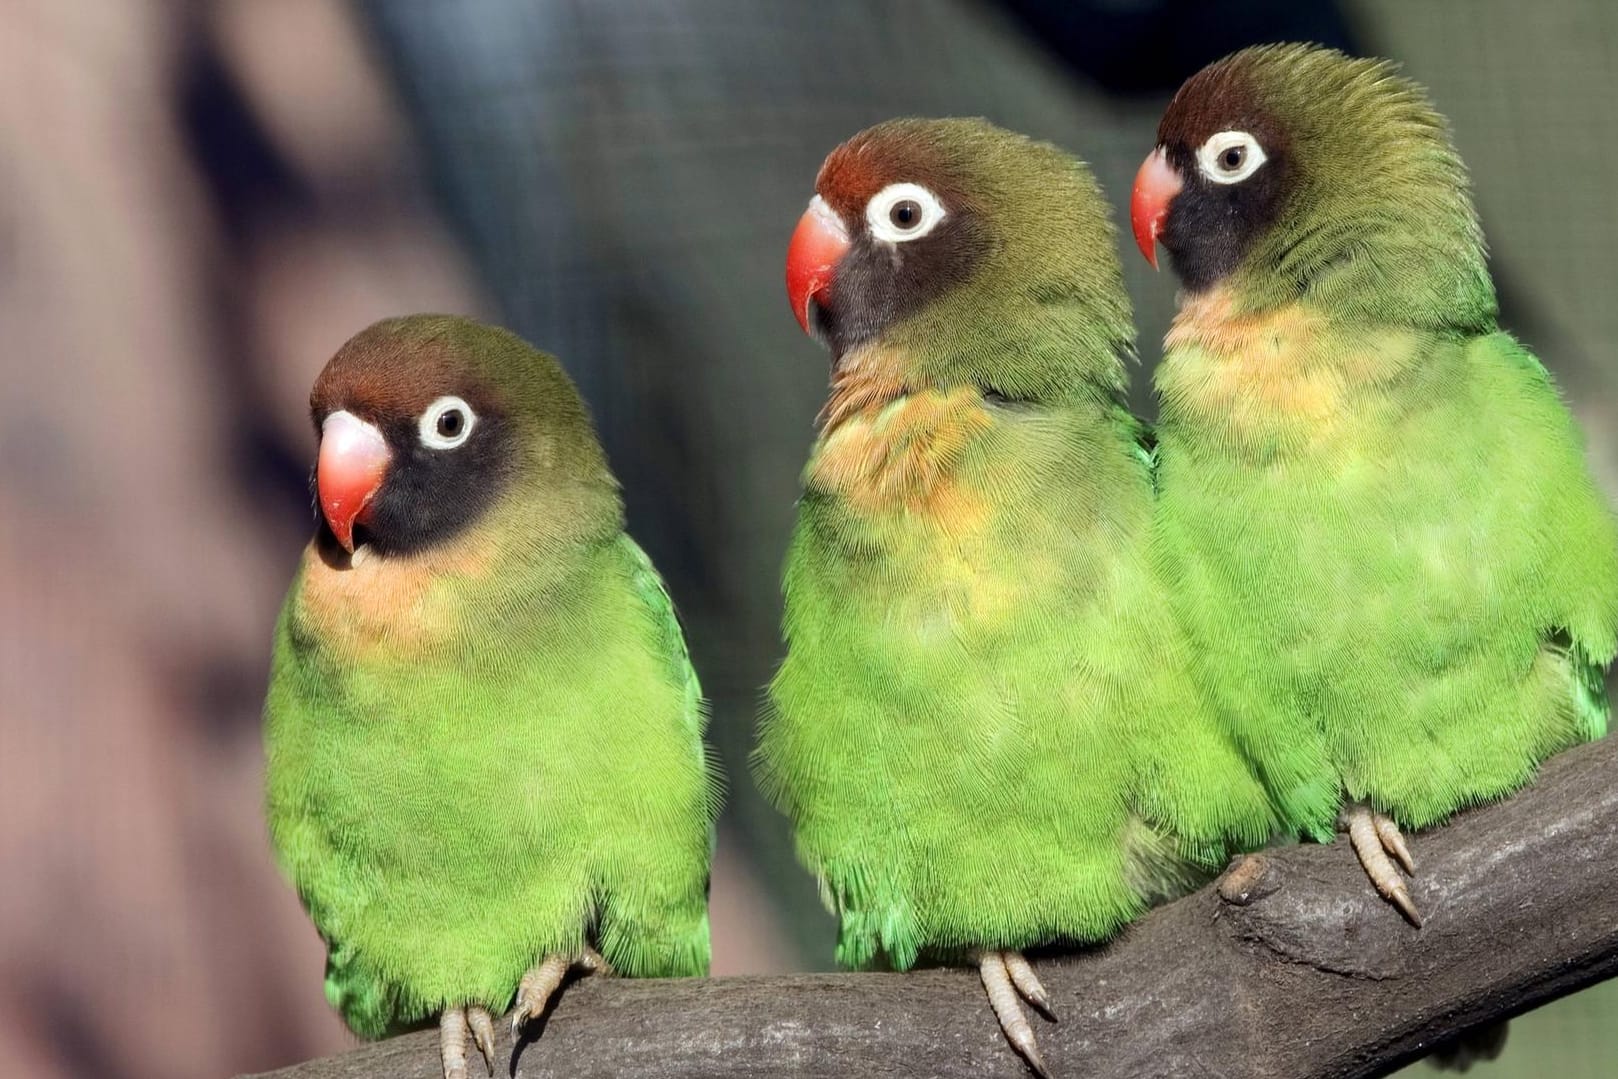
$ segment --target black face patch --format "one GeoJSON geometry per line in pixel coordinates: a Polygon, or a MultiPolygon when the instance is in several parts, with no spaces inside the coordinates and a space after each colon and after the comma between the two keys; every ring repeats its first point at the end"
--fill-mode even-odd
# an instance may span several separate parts
{"type": "Polygon", "coordinates": [[[923,237],[903,242],[882,241],[872,236],[861,205],[856,214],[842,211],[852,226],[853,242],[839,264],[831,284],[811,304],[810,327],[831,351],[834,365],[849,351],[878,337],[882,332],[967,281],[991,242],[970,205],[947,192],[937,192],[947,216],[923,237]]]}
{"type": "Polygon", "coordinates": [[[1172,257],[1174,267],[1188,291],[1207,289],[1233,272],[1279,216],[1297,178],[1289,126],[1270,110],[1248,54],[1239,53],[1204,68],[1185,82],[1166,110],[1158,129],[1158,143],[1184,185],[1171,203],[1159,241],[1172,257]],[[1241,130],[1256,139],[1267,160],[1244,180],[1221,185],[1201,173],[1195,154],[1216,133],[1241,130]]]}
{"type": "Polygon", "coordinates": [[[1165,146],[1168,162],[1182,178],[1183,186],[1171,203],[1159,241],[1172,257],[1174,269],[1187,289],[1194,292],[1209,288],[1236,270],[1257,239],[1275,222],[1282,204],[1288,168],[1285,149],[1268,144],[1260,133],[1252,132],[1266,151],[1267,161],[1244,180],[1231,184],[1217,183],[1203,174],[1196,161],[1196,147],[1177,142],[1165,146]]]}
{"type": "MultiPolygon", "coordinates": [[[[507,420],[499,414],[480,410],[472,431],[463,444],[449,449],[433,449],[420,441],[417,419],[397,419],[378,424],[392,456],[383,482],[354,531],[355,545],[368,544],[378,554],[409,554],[443,543],[473,526],[503,490],[509,478],[514,439],[507,420]]],[[[323,539],[330,538],[329,529],[322,517],[323,539]]],[[[356,410],[362,420],[377,421],[356,410]]]]}

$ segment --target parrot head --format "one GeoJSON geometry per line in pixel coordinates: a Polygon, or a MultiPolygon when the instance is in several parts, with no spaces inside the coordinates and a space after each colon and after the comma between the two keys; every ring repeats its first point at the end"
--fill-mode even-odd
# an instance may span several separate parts
{"type": "Polygon", "coordinates": [[[547,499],[551,517],[594,505],[611,516],[618,495],[581,400],[556,361],[503,330],[455,316],[419,315],[380,321],[346,342],[318,376],[309,403],[320,446],[314,480],[323,530],[350,555],[362,547],[379,555],[413,553],[450,540],[483,521],[493,507],[527,495],[547,499]]]}
{"type": "Polygon", "coordinates": [[[1492,305],[1479,229],[1464,168],[1450,141],[1446,125],[1417,84],[1396,74],[1393,64],[1312,46],[1279,45],[1248,48],[1207,66],[1182,85],[1162,117],[1156,146],[1139,169],[1132,192],[1131,219],[1137,246],[1155,268],[1158,244],[1170,252],[1177,275],[1192,294],[1229,283],[1249,307],[1262,308],[1304,298],[1353,307],[1390,303],[1416,320],[1454,319],[1458,292],[1474,291],[1480,280],[1492,305]]]}
{"type": "Polygon", "coordinates": [[[1020,401],[1077,392],[1079,384],[1099,377],[1112,385],[1123,378],[1119,357],[1131,351],[1133,331],[1105,201],[1085,166],[1054,147],[973,119],[904,119],[878,124],[834,149],[819,172],[815,192],[791,239],[785,272],[789,301],[800,326],[829,347],[835,367],[866,346],[895,349],[907,355],[912,383],[946,389],[970,384],[1020,401]]]}

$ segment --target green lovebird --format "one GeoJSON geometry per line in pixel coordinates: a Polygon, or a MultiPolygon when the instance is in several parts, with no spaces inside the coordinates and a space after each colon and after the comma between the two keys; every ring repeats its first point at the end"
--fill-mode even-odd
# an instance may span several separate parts
{"type": "Polygon", "coordinates": [[[320,443],[316,480],[321,517],[279,618],[266,712],[268,821],[276,852],[328,947],[326,994],[355,1033],[372,1039],[439,1016],[445,1075],[465,1076],[468,1029],[493,1070],[492,1015],[515,1003],[513,1029],[541,1013],[571,966],[651,977],[705,974],[710,959],[706,895],[717,786],[703,747],[704,704],[669,597],[646,555],[624,534],[620,494],[577,392],[555,361],[505,331],[453,316],[416,316],[379,322],[347,342],[319,375],[310,399],[320,443]]]}
{"type": "Polygon", "coordinates": [[[1577,429],[1540,362],[1497,325],[1497,304],[1465,170],[1428,96],[1389,64],[1291,44],[1242,50],[1193,76],[1171,102],[1133,192],[1133,231],[1149,261],[1161,242],[1185,286],[1156,380],[1161,399],[1158,552],[1208,685],[1291,830],[1325,841],[1340,819],[1376,888],[1419,926],[1420,915],[1394,859],[1415,872],[1404,833],[1522,787],[1551,753],[1604,734],[1609,719],[1602,678],[1618,647],[1618,531],[1585,463],[1577,429]]]}
{"type": "Polygon", "coordinates": [[[1049,1014],[1049,999],[1020,951],[1041,943],[1102,941],[1157,899],[1220,867],[1232,848],[1264,842],[1275,826],[1263,789],[1203,702],[1147,554],[1153,504],[1151,461],[1122,397],[1134,333],[1107,207],[1086,167],[1057,149],[975,120],[894,120],[859,134],[829,155],[790,247],[786,279],[794,315],[832,354],[831,390],[808,466],[784,581],[788,654],[771,686],[755,761],[761,787],[794,822],[798,849],[840,922],[837,957],[844,966],[908,968],[920,961],[975,964],[1005,1034],[1038,1072],[1045,1069],[1018,994],[1049,1014]]]}

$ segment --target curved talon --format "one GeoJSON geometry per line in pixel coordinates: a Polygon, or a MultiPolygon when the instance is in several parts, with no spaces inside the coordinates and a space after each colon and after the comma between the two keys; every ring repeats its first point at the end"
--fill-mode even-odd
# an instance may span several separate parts
{"type": "Polygon", "coordinates": [[[1039,1051],[1033,1031],[1021,1006],[1017,988],[1013,983],[1007,960],[1011,955],[1026,965],[1019,954],[984,951],[977,958],[980,976],[993,1010],[1007,1039],[1041,1079],[1050,1079],[1050,1074],[1039,1051]]]}
{"type": "Polygon", "coordinates": [[[1026,958],[1021,953],[1008,951],[1002,954],[1003,961],[1012,982],[1022,997],[1031,1003],[1049,1019],[1053,1021],[1057,1018],[1051,1005],[1049,996],[1026,958]]]}
{"type": "Polygon", "coordinates": [[[1347,812],[1346,819],[1350,841],[1366,873],[1380,894],[1398,908],[1416,929],[1422,926],[1423,920],[1409,894],[1408,888],[1388,854],[1390,849],[1408,869],[1412,864],[1408,850],[1394,822],[1364,806],[1357,806],[1347,812]]]}
{"type": "Polygon", "coordinates": [[[513,1038],[518,1037],[523,1024],[542,1015],[549,1000],[563,980],[571,964],[571,960],[565,955],[551,955],[525,973],[520,981],[511,1020],[513,1038]]]}
{"type": "Polygon", "coordinates": [[[1377,836],[1383,848],[1395,857],[1403,867],[1406,873],[1413,876],[1415,872],[1415,864],[1405,839],[1396,823],[1391,818],[1378,814],[1373,814],[1377,836]]]}
{"type": "Polygon", "coordinates": [[[517,1038],[523,1025],[541,1015],[571,968],[576,965],[587,973],[609,976],[614,973],[609,963],[597,950],[587,945],[576,959],[558,954],[549,956],[524,974],[519,984],[511,1018],[513,1038],[517,1038]]]}
{"type": "Polygon", "coordinates": [[[484,1059],[489,1075],[493,1076],[495,1072],[495,1039],[492,1019],[488,1010],[479,1005],[467,1005],[466,1010],[466,1017],[471,1030],[473,1039],[484,1059]]]}

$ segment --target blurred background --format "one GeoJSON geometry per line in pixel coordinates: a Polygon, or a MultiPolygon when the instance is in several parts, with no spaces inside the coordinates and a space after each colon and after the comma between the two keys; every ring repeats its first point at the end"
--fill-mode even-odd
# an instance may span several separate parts
{"type": "MultiPolygon", "coordinates": [[[[0,5],[0,892],[0,1073],[35,1076],[224,1076],[339,1050],[352,1042],[323,1002],[321,944],[273,866],[261,817],[260,708],[273,618],[311,523],[306,482],[314,445],[305,404],[312,377],[341,342],[377,317],[420,310],[467,312],[505,323],[562,358],[591,403],[628,497],[631,528],[669,579],[714,707],[713,735],[731,778],[713,894],[716,974],[826,968],[832,928],[792,857],[783,824],[754,794],[744,768],[756,701],[777,657],[778,572],[827,361],[791,320],[781,283],[784,248],[825,152],[861,127],[896,114],[975,114],[1066,146],[1091,161],[1122,219],[1132,176],[1174,86],[1203,63],[1249,42],[1304,39],[1397,58],[1431,88],[1472,168],[1510,326],[1545,359],[1582,418],[1603,483],[1618,493],[1618,119],[1618,4],[1584,2],[1060,0],[769,3],[751,0],[5,0],[0,5]]],[[[1618,992],[1607,986],[1526,1017],[1490,1076],[1611,1076],[1618,1060],[1618,992]]],[[[1126,248],[1125,263],[1143,334],[1135,398],[1144,412],[1174,287],[1126,248]]]]}

